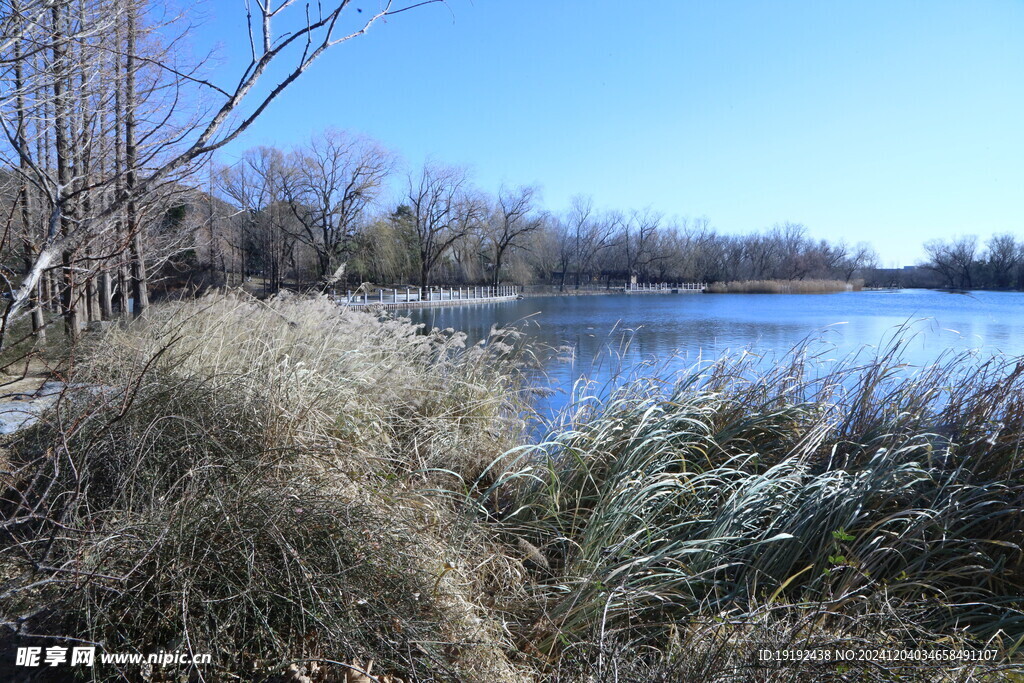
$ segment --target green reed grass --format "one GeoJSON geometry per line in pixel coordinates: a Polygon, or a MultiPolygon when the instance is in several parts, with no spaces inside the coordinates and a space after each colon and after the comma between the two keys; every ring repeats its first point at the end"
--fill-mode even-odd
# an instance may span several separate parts
{"type": "MultiPolygon", "coordinates": [[[[1000,657],[1016,657],[1024,636],[1024,530],[1024,473],[1021,450],[1024,409],[1024,367],[1015,359],[980,360],[970,353],[948,355],[930,368],[914,372],[900,360],[906,333],[872,357],[855,356],[825,367],[804,347],[767,371],[750,354],[722,359],[668,386],[639,378],[584,406],[569,428],[505,463],[506,477],[478,501],[498,529],[512,537],[524,537],[545,558],[547,570],[536,573],[536,609],[526,640],[540,661],[557,662],[574,647],[587,646],[603,654],[610,642],[667,653],[674,635],[697,619],[728,615],[740,624],[757,610],[779,605],[829,625],[834,636],[884,610],[895,616],[877,632],[875,640],[899,639],[899,619],[911,618],[923,643],[955,637],[1000,648],[1000,657]]],[[[742,626],[732,634],[743,643],[742,626]]]]}

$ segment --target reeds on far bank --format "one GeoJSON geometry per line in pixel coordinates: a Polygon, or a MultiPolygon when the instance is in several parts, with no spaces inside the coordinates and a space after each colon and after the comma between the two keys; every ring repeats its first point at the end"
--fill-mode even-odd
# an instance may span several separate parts
{"type": "Polygon", "coordinates": [[[706,289],[708,293],[786,294],[804,294],[831,293],[849,291],[860,291],[863,287],[863,280],[857,280],[849,281],[816,279],[818,280],[752,280],[710,283],[706,289]]]}

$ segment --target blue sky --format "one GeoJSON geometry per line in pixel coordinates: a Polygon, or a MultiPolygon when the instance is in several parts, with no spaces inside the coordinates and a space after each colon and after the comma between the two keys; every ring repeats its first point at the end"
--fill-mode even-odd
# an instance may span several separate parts
{"type": "MultiPolygon", "coordinates": [[[[479,186],[492,192],[501,184],[540,183],[547,208],[561,211],[575,193],[589,193],[602,208],[652,207],[672,216],[706,217],[723,232],[743,232],[786,221],[805,223],[815,237],[873,242],[886,265],[915,263],[927,238],[1012,231],[1024,238],[1024,3],[1017,1],[839,2],[757,1],[451,0],[392,18],[363,37],[328,52],[222,159],[258,144],[290,145],[329,125],[364,132],[380,140],[413,167],[428,157],[470,167],[479,186]]],[[[242,0],[218,0],[205,4],[208,17],[194,41],[198,51],[219,43],[224,81],[248,49],[242,0]]],[[[379,1],[357,0],[370,12],[379,1]]]]}

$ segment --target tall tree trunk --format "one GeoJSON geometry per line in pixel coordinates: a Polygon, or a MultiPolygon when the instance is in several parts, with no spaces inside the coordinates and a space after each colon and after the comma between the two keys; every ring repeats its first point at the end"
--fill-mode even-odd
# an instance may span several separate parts
{"type": "Polygon", "coordinates": [[[44,304],[52,311],[54,310],[54,303],[56,298],[55,293],[55,286],[53,280],[53,275],[52,271],[46,271],[41,279],[42,287],[42,295],[44,304]]]}
{"type": "MultiPolygon", "coordinates": [[[[34,227],[31,214],[29,187],[27,180],[29,172],[26,144],[26,104],[24,94],[24,66],[21,50],[21,41],[15,41],[14,46],[16,102],[17,118],[17,137],[19,148],[19,167],[21,171],[22,181],[20,189],[20,208],[23,237],[23,255],[26,272],[31,268],[36,256],[36,250],[33,240],[34,227]]],[[[36,286],[30,300],[32,330],[37,339],[45,339],[45,324],[39,298],[40,287],[36,286]]],[[[12,14],[18,15],[20,9],[20,3],[12,2],[12,14]]]]}
{"type": "MultiPolygon", "coordinates": [[[[43,125],[41,135],[37,129],[36,140],[36,157],[45,176],[49,177],[53,167],[52,163],[51,126],[43,125]]],[[[41,278],[41,287],[37,287],[37,292],[42,291],[41,307],[54,313],[59,311],[59,306],[53,270],[45,270],[41,278]]],[[[44,98],[39,113],[43,121],[51,121],[51,104],[49,98],[44,98]]],[[[42,215],[44,204],[40,197],[40,233],[45,235],[47,228],[43,221],[42,215]]],[[[46,66],[44,53],[40,51],[38,55],[39,64],[35,67],[39,70],[45,70],[46,66]]]]}
{"type": "MultiPolygon", "coordinates": [[[[75,158],[76,191],[79,219],[87,219],[92,209],[92,190],[86,189],[92,178],[91,168],[92,142],[89,132],[89,121],[91,106],[89,99],[90,84],[87,76],[89,69],[87,61],[90,57],[88,53],[89,37],[78,40],[77,61],[76,67],[79,73],[78,92],[78,111],[75,122],[79,135],[73,146],[75,158]]],[[[85,275],[81,294],[85,323],[101,319],[99,308],[99,295],[96,280],[95,261],[87,259],[86,263],[92,271],[85,275]]],[[[78,0],[78,20],[80,26],[88,26],[88,18],[84,0],[78,0]]],[[[89,245],[84,248],[87,256],[93,255],[96,247],[89,245]]]]}
{"type": "Polygon", "coordinates": [[[134,303],[133,310],[135,317],[142,315],[149,306],[149,295],[143,243],[137,202],[134,195],[137,183],[137,172],[138,152],[136,138],[136,108],[137,104],[136,81],[136,44],[138,25],[138,12],[134,0],[129,0],[126,4],[126,59],[124,99],[125,115],[125,155],[126,177],[125,188],[128,194],[128,199],[126,207],[127,230],[131,240],[130,253],[132,292],[134,303]]]}
{"type": "MultiPolygon", "coordinates": [[[[98,281],[97,286],[98,308],[99,320],[111,320],[113,316],[113,279],[111,275],[111,264],[109,258],[99,266],[100,270],[97,276],[98,281]]],[[[105,155],[101,154],[99,162],[99,176],[107,177],[107,167],[105,155]]],[[[104,129],[105,138],[110,129],[104,129]]],[[[113,239],[117,239],[116,233],[113,239]]]]}
{"type": "Polygon", "coordinates": [[[86,303],[87,319],[89,322],[103,320],[100,302],[100,289],[98,281],[99,277],[98,274],[92,274],[86,282],[86,303]]]}
{"type": "Polygon", "coordinates": [[[127,254],[121,258],[118,268],[118,282],[117,282],[120,312],[121,316],[126,316],[130,313],[131,285],[131,274],[127,254]]]}
{"type": "Polygon", "coordinates": [[[213,158],[211,157],[209,165],[208,181],[207,214],[207,221],[209,232],[208,254],[209,274],[207,285],[213,285],[216,281],[218,243],[217,242],[214,200],[215,187],[214,174],[213,158]]]}
{"type": "MultiPolygon", "coordinates": [[[[67,34],[67,3],[58,1],[51,7],[52,33],[52,50],[54,75],[53,84],[55,152],[57,171],[57,184],[54,209],[63,235],[69,234],[73,227],[69,215],[70,207],[65,205],[65,197],[72,180],[69,164],[71,157],[69,134],[69,92],[67,50],[64,38],[67,34]]],[[[66,250],[61,254],[62,278],[61,302],[64,316],[66,334],[73,340],[78,339],[80,328],[74,268],[74,251],[66,250]]]]}
{"type": "Polygon", "coordinates": [[[109,320],[113,318],[113,293],[112,278],[109,269],[105,268],[99,277],[99,304],[101,317],[105,320],[109,320]]]}
{"type": "Polygon", "coordinates": [[[142,238],[141,234],[137,233],[133,236],[131,255],[131,271],[132,292],[134,303],[133,313],[136,318],[141,315],[149,308],[149,294],[142,238]]]}
{"type": "MultiPolygon", "coordinates": [[[[124,31],[122,22],[118,22],[115,32],[115,58],[114,79],[115,97],[113,123],[114,127],[114,191],[117,197],[122,197],[125,192],[125,179],[124,127],[125,77],[122,58],[120,52],[124,43],[124,31]]],[[[130,239],[123,213],[119,211],[115,219],[115,236],[119,249],[123,249],[118,258],[115,287],[119,316],[124,317],[129,315],[130,279],[126,253],[130,239]]]]}
{"type": "Polygon", "coordinates": [[[497,249],[495,257],[493,281],[492,282],[493,286],[497,287],[500,281],[500,273],[502,265],[503,253],[503,249],[497,249]]]}

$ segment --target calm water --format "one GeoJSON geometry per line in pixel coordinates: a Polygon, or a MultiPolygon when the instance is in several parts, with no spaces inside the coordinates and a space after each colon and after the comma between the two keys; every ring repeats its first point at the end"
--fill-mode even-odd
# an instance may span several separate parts
{"type": "Polygon", "coordinates": [[[982,292],[955,294],[926,290],[902,290],[813,295],[622,295],[532,298],[501,304],[421,309],[399,313],[432,327],[465,330],[471,343],[486,337],[492,326],[516,325],[548,347],[571,346],[571,360],[546,359],[544,376],[534,381],[549,385],[555,392],[537,407],[549,415],[563,406],[576,379],[583,375],[604,384],[614,367],[631,368],[643,363],[654,363],[663,375],[688,368],[701,359],[715,358],[725,351],[747,349],[769,356],[784,353],[809,336],[822,336],[838,358],[868,345],[877,347],[891,337],[896,328],[910,322],[917,334],[903,356],[906,361],[919,365],[929,363],[949,348],[980,349],[983,354],[1000,352],[1024,356],[1024,293],[982,292]]]}

